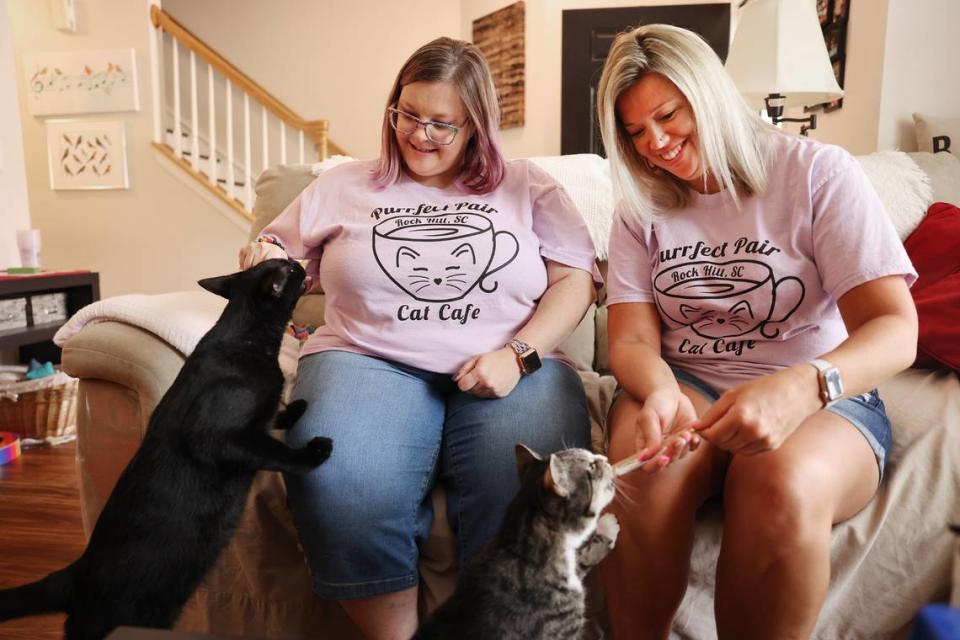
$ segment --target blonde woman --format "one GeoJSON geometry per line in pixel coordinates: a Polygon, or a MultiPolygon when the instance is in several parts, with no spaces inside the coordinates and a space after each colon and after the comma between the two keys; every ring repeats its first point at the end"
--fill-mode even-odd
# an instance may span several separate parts
{"type": "Polygon", "coordinates": [[[320,175],[240,256],[243,269],[269,257],[308,258],[326,296],[325,324],[309,337],[302,350],[293,397],[307,399],[307,412],[288,434],[291,447],[320,434],[333,438],[334,452],[319,474],[286,478],[290,503],[318,596],[338,600],[367,638],[410,638],[417,626],[418,549],[430,531],[433,516],[430,492],[438,478],[447,487],[447,508],[461,563],[492,535],[518,485],[513,449],[518,441],[548,453],[566,446],[588,446],[587,404],[578,375],[554,348],[576,327],[594,297],[594,248],[582,219],[564,189],[529,161],[504,161],[499,147],[497,98],[486,62],[474,45],[442,37],[421,47],[404,63],[389,94],[382,124],[382,147],[379,161],[343,163],[320,175]]]}
{"type": "Polygon", "coordinates": [[[714,52],[694,33],[667,25],[648,25],[620,35],[612,45],[599,86],[599,118],[621,206],[612,233],[609,266],[609,344],[612,367],[623,390],[611,411],[610,457],[617,460],[633,456],[652,461],[626,478],[630,498],[614,508],[622,527],[616,550],[602,567],[614,638],[666,638],[686,587],[695,511],[710,496],[722,495],[724,510],[723,540],[717,569],[716,620],[720,638],[803,638],[812,632],[829,582],[830,526],[859,512],[877,491],[891,441],[891,429],[874,386],[914,361],[917,319],[908,288],[916,275],[878,199],[855,160],[842,149],[769,129],[743,102],[714,52]]]}

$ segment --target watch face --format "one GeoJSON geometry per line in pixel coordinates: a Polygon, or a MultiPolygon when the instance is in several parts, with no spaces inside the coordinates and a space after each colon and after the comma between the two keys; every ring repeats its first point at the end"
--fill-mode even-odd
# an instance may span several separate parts
{"type": "Polygon", "coordinates": [[[538,354],[534,349],[531,349],[520,356],[520,357],[525,373],[532,373],[541,367],[541,360],[538,354]]]}
{"type": "Polygon", "coordinates": [[[839,371],[835,367],[824,372],[824,379],[828,396],[830,400],[840,397],[843,393],[843,387],[839,371]]]}

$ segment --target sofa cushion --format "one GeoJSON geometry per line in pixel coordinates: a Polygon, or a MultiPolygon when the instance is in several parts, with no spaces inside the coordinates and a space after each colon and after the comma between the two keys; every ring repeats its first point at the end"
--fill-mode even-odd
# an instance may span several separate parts
{"type": "Polygon", "coordinates": [[[945,202],[960,206],[960,154],[944,153],[914,152],[907,155],[929,176],[932,189],[932,202],[945,202]]]}
{"type": "Polygon", "coordinates": [[[947,203],[935,203],[919,226],[905,241],[905,247],[919,275],[912,291],[919,318],[919,329],[917,365],[928,367],[944,366],[960,372],[960,208],[947,203]]]}
{"type": "Polygon", "coordinates": [[[611,224],[614,210],[614,200],[608,160],[594,154],[574,154],[561,156],[533,157],[529,159],[543,169],[562,185],[577,207],[587,226],[596,250],[598,259],[605,260],[607,255],[611,224]]]}
{"type": "Polygon", "coordinates": [[[266,225],[279,215],[310,183],[316,177],[312,171],[313,164],[287,164],[273,166],[261,173],[255,185],[254,220],[251,227],[250,240],[254,240],[266,225]]]}
{"type": "Polygon", "coordinates": [[[915,132],[919,151],[938,152],[946,151],[954,153],[960,153],[960,117],[940,117],[914,113],[915,132]]]}

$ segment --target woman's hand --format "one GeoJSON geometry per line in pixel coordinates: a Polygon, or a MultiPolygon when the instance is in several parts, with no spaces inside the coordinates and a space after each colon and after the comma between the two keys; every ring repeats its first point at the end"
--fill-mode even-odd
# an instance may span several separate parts
{"type": "Polygon", "coordinates": [[[505,397],[512,391],[519,381],[521,374],[520,367],[515,353],[511,347],[505,347],[498,350],[475,356],[468,360],[453,377],[460,390],[479,397],[490,398],[505,397]]]}
{"type": "Polygon", "coordinates": [[[822,407],[816,369],[808,365],[798,365],[752,381],[730,390],[722,395],[693,426],[704,438],[715,446],[735,454],[751,455],[778,448],[804,420],[822,407]]]}
{"type": "Polygon", "coordinates": [[[288,259],[287,253],[278,245],[266,242],[253,242],[241,247],[239,254],[239,265],[241,270],[246,270],[266,260],[275,258],[284,259],[288,259]]]}
{"type": "Polygon", "coordinates": [[[636,420],[636,458],[642,461],[657,457],[641,467],[650,474],[659,471],[675,461],[684,458],[688,452],[696,449],[701,443],[701,437],[687,427],[697,419],[696,411],[688,397],[675,388],[655,390],[647,396],[636,420]]]}

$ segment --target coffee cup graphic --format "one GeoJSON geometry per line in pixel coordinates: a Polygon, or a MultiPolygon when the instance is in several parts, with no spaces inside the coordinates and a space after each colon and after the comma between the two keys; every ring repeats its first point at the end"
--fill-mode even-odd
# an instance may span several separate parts
{"type": "Polygon", "coordinates": [[[720,263],[703,261],[680,264],[661,271],[654,279],[657,303],[665,317],[680,325],[689,326],[699,335],[706,338],[724,338],[743,335],[758,329],[763,337],[776,338],[780,330],[769,325],[785,321],[798,308],[804,297],[804,286],[801,280],[792,276],[776,279],[771,268],[766,263],[750,260],[737,260],[720,263]]]}
{"type": "Polygon", "coordinates": [[[452,214],[437,217],[399,216],[386,219],[373,227],[373,252],[381,268],[394,283],[416,300],[432,302],[448,302],[462,299],[478,284],[482,291],[491,292],[497,288],[497,281],[490,284],[489,277],[509,264],[517,255],[520,247],[513,233],[503,231],[495,232],[489,219],[477,214],[452,214]]]}

